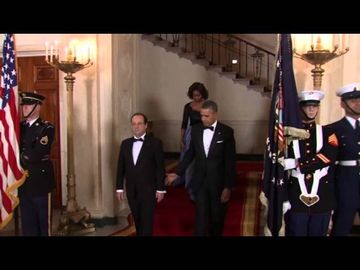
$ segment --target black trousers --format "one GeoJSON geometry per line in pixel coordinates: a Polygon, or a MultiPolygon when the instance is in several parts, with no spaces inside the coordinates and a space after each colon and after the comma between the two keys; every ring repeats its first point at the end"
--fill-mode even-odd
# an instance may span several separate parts
{"type": "Polygon", "coordinates": [[[196,221],[194,235],[197,236],[221,236],[223,233],[224,224],[227,207],[227,203],[221,203],[220,198],[222,194],[206,186],[202,186],[199,191],[195,193],[196,215],[196,221]]]}
{"type": "Polygon", "coordinates": [[[332,229],[331,236],[347,236],[350,234],[356,213],[359,209],[349,208],[344,208],[340,207],[334,211],[334,215],[333,218],[334,224],[332,229]]]}
{"type": "Polygon", "coordinates": [[[288,226],[288,234],[286,235],[293,236],[326,236],[327,234],[331,216],[331,212],[321,213],[298,213],[290,211],[289,221],[288,226]]]}
{"type": "Polygon", "coordinates": [[[20,208],[21,222],[22,236],[51,236],[51,216],[50,211],[51,207],[50,202],[50,195],[47,195],[35,197],[31,197],[24,195],[20,195],[20,208]]]}
{"type": "Polygon", "coordinates": [[[130,209],[134,218],[135,227],[137,236],[152,236],[153,234],[154,213],[155,209],[156,200],[155,196],[155,192],[131,192],[127,192],[127,196],[130,209]]]}

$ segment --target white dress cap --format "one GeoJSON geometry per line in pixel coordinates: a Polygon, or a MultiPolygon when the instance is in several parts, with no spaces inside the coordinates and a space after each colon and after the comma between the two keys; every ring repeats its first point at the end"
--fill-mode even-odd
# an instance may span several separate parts
{"type": "Polygon", "coordinates": [[[304,90],[299,93],[299,101],[319,101],[323,99],[324,97],[324,92],[319,90],[304,90]]]}

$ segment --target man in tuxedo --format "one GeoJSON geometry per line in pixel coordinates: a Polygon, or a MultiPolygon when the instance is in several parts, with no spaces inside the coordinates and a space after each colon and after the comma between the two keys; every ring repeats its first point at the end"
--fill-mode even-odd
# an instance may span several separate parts
{"type": "Polygon", "coordinates": [[[163,199],[165,191],[164,184],[165,174],[162,144],[160,140],[152,136],[146,134],[148,118],[142,113],[135,113],[131,118],[131,122],[133,137],[123,140],[120,149],[117,171],[116,186],[116,195],[119,200],[124,200],[124,179],[126,179],[126,193],[129,204],[134,220],[137,236],[151,236],[153,232],[153,225],[155,205],[155,201],[159,202],[163,199]]]}
{"type": "Polygon", "coordinates": [[[54,169],[50,157],[51,146],[54,139],[54,126],[50,123],[41,119],[40,114],[41,106],[45,97],[36,93],[30,92],[23,92],[20,94],[21,98],[22,112],[25,119],[20,126],[21,130],[20,159],[22,167],[26,170],[26,179],[23,185],[19,187],[20,209],[22,236],[51,236],[51,192],[55,187],[55,182],[54,169]]]}
{"type": "Polygon", "coordinates": [[[167,179],[167,184],[171,184],[177,177],[183,175],[191,162],[195,157],[194,175],[189,187],[194,191],[196,208],[196,222],[194,234],[197,236],[221,236],[223,231],[225,217],[227,206],[231,193],[231,189],[234,185],[236,172],[235,171],[236,155],[234,134],[233,129],[228,126],[218,122],[218,110],[217,105],[214,101],[208,100],[203,103],[200,113],[202,123],[193,126],[190,146],[183,159],[178,166],[176,173],[168,174],[167,179]]]}

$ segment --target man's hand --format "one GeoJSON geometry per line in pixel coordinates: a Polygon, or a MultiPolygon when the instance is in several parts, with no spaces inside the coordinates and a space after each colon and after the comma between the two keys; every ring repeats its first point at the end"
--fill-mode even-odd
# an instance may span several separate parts
{"type": "Polygon", "coordinates": [[[117,190],[116,195],[119,201],[124,200],[124,192],[122,191],[118,191],[117,190]]]}
{"type": "Polygon", "coordinates": [[[180,177],[176,174],[174,173],[170,173],[166,175],[165,184],[167,186],[171,186],[172,184],[176,179],[176,178],[180,177]]]}
{"type": "Polygon", "coordinates": [[[183,140],[181,140],[180,143],[180,151],[184,151],[183,150],[185,146],[185,145],[183,140]]]}
{"type": "Polygon", "coordinates": [[[231,190],[228,188],[224,188],[221,195],[221,203],[227,203],[229,201],[231,194],[231,190]]]}
{"type": "Polygon", "coordinates": [[[157,203],[161,202],[163,200],[164,196],[165,193],[156,192],[156,195],[157,203]]]}

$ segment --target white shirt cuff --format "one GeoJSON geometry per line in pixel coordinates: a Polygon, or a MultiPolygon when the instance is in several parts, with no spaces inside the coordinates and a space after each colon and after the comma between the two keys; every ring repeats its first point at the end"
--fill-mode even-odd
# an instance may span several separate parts
{"type": "Polygon", "coordinates": [[[125,191],[122,189],[117,189],[116,192],[120,192],[118,193],[125,191]]]}
{"type": "Polygon", "coordinates": [[[165,190],[161,191],[158,190],[155,192],[160,193],[166,193],[166,191],[165,190]]]}

